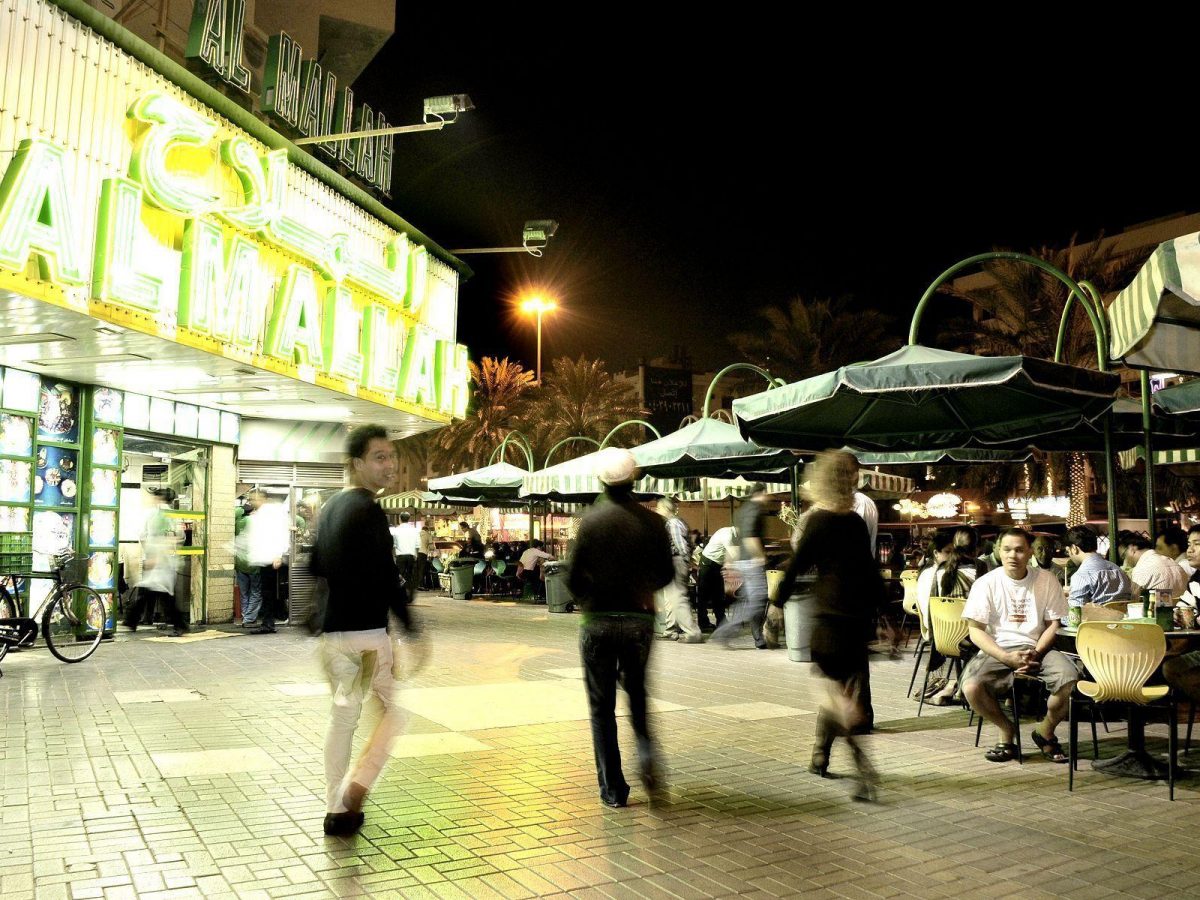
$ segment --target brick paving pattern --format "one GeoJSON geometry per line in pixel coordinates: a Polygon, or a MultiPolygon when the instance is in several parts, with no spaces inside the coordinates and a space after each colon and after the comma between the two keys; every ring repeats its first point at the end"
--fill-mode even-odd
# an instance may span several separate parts
{"type": "MultiPolygon", "coordinates": [[[[932,708],[916,719],[916,704],[904,697],[913,660],[875,656],[872,673],[879,733],[868,740],[884,780],[879,805],[852,804],[847,779],[822,780],[806,773],[816,702],[805,664],[790,663],[782,651],[735,650],[657,642],[651,665],[652,709],[670,784],[667,802],[650,807],[630,769],[630,807],[614,811],[599,804],[576,646],[577,619],[538,608],[422,596],[419,610],[434,640],[433,662],[405,687],[408,729],[365,809],[368,824],[353,839],[323,837],[322,744],[329,700],[316,663],[315,642],[296,631],[184,643],[123,636],[80,665],[61,665],[44,650],[9,654],[0,683],[0,898],[349,897],[846,897],[1147,897],[1200,895],[1200,867],[1193,862],[1200,816],[1200,780],[1184,779],[1170,804],[1165,784],[1110,779],[1081,766],[1074,795],[1066,791],[1066,769],[1029,756],[1024,765],[987,763],[961,710],[932,708]]],[[[1111,756],[1123,747],[1124,727],[1115,724],[1101,752],[1111,756]]],[[[831,769],[848,774],[851,761],[839,744],[831,769]]],[[[1150,727],[1151,750],[1166,749],[1163,726],[1150,727]]],[[[635,759],[630,730],[621,724],[626,760],[635,759]]]]}

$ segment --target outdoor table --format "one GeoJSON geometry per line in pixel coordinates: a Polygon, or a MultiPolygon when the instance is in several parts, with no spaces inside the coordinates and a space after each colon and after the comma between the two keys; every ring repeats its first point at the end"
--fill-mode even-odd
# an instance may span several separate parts
{"type": "MultiPolygon", "coordinates": [[[[1168,775],[1166,764],[1156,759],[1146,751],[1144,721],[1139,717],[1131,717],[1127,732],[1127,750],[1113,759],[1093,762],[1092,768],[1096,771],[1113,775],[1154,780],[1166,779],[1168,775]]],[[[1200,648],[1200,629],[1164,631],[1167,642],[1166,657],[1174,656],[1200,648]]],[[[1055,649],[1075,655],[1077,629],[1061,626],[1055,639],[1055,649]]],[[[1119,620],[1124,622],[1155,623],[1153,618],[1119,620]]]]}

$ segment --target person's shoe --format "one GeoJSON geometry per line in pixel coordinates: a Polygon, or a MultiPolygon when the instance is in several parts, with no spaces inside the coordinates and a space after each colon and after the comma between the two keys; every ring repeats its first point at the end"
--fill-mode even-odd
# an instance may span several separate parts
{"type": "Polygon", "coordinates": [[[695,635],[682,635],[677,638],[678,643],[695,644],[703,643],[704,639],[702,634],[697,634],[695,635]]]}
{"type": "Polygon", "coordinates": [[[125,622],[121,623],[121,627],[131,633],[136,632],[138,625],[125,622]]]}
{"type": "Polygon", "coordinates": [[[328,813],[323,820],[323,833],[328,836],[347,836],[356,833],[363,825],[365,818],[361,812],[328,813]]]}
{"type": "Polygon", "coordinates": [[[172,628],[171,633],[172,637],[182,637],[188,633],[188,629],[186,628],[172,628]]]}
{"type": "Polygon", "coordinates": [[[250,631],[251,634],[259,635],[264,634],[273,634],[277,631],[274,627],[270,627],[262,626],[263,627],[256,628],[250,631]]]}
{"type": "Polygon", "coordinates": [[[259,620],[252,620],[250,621],[243,621],[240,627],[247,629],[255,628],[260,626],[259,620]]]}
{"type": "Polygon", "coordinates": [[[815,774],[823,778],[828,778],[828,767],[829,761],[828,754],[818,750],[813,751],[808,771],[812,774],[815,774]]]}
{"type": "Polygon", "coordinates": [[[876,789],[874,785],[866,781],[859,781],[852,795],[852,799],[857,802],[862,802],[871,803],[876,801],[876,789]]]}
{"type": "Polygon", "coordinates": [[[663,640],[676,641],[679,639],[679,634],[672,632],[667,633],[655,634],[656,638],[663,640]]]}
{"type": "Polygon", "coordinates": [[[627,806],[627,800],[612,800],[601,798],[603,803],[608,807],[616,809],[617,808],[623,808],[627,806]]]}
{"type": "Polygon", "coordinates": [[[764,640],[759,642],[755,642],[756,649],[763,650],[767,650],[772,649],[764,640]]]}

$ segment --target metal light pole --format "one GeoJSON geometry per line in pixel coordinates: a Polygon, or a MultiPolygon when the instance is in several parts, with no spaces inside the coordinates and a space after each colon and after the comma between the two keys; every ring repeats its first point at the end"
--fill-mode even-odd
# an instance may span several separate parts
{"type": "Polygon", "coordinates": [[[536,384],[541,385],[542,318],[545,313],[554,311],[557,307],[556,301],[539,296],[534,296],[522,302],[521,309],[526,312],[533,312],[536,316],[537,341],[536,360],[536,384]]]}

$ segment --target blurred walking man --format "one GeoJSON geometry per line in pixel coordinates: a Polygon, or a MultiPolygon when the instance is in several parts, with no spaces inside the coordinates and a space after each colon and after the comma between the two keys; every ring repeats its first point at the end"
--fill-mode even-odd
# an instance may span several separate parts
{"type": "Polygon", "coordinates": [[[661,636],[686,643],[702,643],[703,637],[688,599],[688,586],[691,552],[686,525],[678,516],[678,504],[673,498],[665,496],[658,501],[657,510],[664,519],[670,544],[675,575],[671,582],[662,589],[659,599],[661,626],[661,636]]]}
{"type": "Polygon", "coordinates": [[[326,835],[346,835],[356,832],[364,822],[363,803],[389,756],[393,739],[403,727],[404,717],[395,700],[396,647],[387,629],[390,609],[411,640],[414,672],[428,651],[408,608],[408,594],[396,566],[386,516],[374,496],[393,479],[398,458],[383,426],[357,426],[348,436],[347,451],[351,486],[330,500],[322,512],[311,563],[312,572],[327,579],[329,593],[323,622],[322,659],[331,684],[333,703],[325,747],[327,810],[323,827],[326,835]],[[367,689],[377,696],[383,712],[352,771],[349,767],[353,740],[367,689]]]}
{"type": "Polygon", "coordinates": [[[660,518],[639,505],[631,495],[637,471],[633,456],[626,449],[608,448],[597,461],[597,473],[611,502],[597,505],[584,518],[575,543],[568,586],[582,608],[580,647],[585,677],[600,798],[608,807],[626,807],[629,790],[622,768],[614,713],[618,680],[629,696],[630,720],[635,733],[642,781],[652,799],[662,790],[654,746],[648,726],[644,675],[654,636],[655,592],[675,579],[669,539],[660,518]]]}
{"type": "Polygon", "coordinates": [[[751,486],[751,493],[742,503],[737,512],[735,524],[738,541],[738,560],[732,565],[742,576],[741,600],[731,609],[722,625],[713,633],[711,638],[730,650],[732,641],[748,624],[755,646],[759,649],[768,649],[762,632],[767,600],[767,591],[765,571],[766,558],[762,540],[765,523],[768,498],[765,484],[757,482],[751,486]]]}

